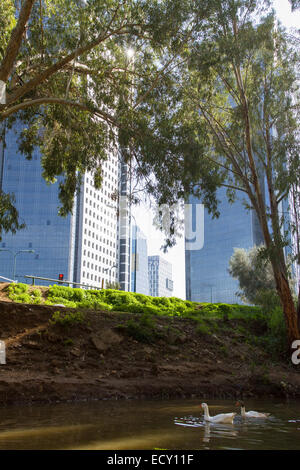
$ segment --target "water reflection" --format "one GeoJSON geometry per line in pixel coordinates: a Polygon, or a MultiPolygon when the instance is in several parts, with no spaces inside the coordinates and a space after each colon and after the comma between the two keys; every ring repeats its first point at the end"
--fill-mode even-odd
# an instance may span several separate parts
{"type": "MultiPolygon", "coordinates": [[[[0,408],[0,449],[97,449],[101,450],[150,449],[275,449],[300,449],[300,402],[276,403],[256,401],[249,403],[253,409],[270,411],[273,415],[267,420],[243,420],[240,415],[236,416],[233,424],[217,424],[204,421],[202,411],[199,407],[199,401],[192,400],[184,401],[168,401],[134,401],[115,401],[23,407],[0,408]]],[[[215,401],[209,403],[212,414],[234,411],[234,403],[230,401],[215,401]]]]}
{"type": "Polygon", "coordinates": [[[209,443],[211,438],[218,435],[224,438],[232,437],[236,437],[238,434],[234,424],[221,424],[209,422],[201,419],[190,416],[191,417],[180,419],[176,418],[174,422],[177,425],[188,427],[197,427],[202,429],[202,433],[200,435],[200,440],[205,443],[209,443]]]}

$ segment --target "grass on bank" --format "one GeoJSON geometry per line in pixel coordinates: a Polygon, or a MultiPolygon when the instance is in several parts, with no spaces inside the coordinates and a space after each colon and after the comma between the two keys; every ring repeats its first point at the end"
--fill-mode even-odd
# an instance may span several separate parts
{"type": "Polygon", "coordinates": [[[57,323],[69,326],[79,322],[84,322],[82,311],[91,309],[95,311],[120,312],[138,314],[126,322],[126,328],[128,333],[140,341],[149,343],[158,336],[154,319],[160,316],[192,320],[199,335],[208,337],[220,333],[228,335],[234,329],[244,342],[264,347],[272,354],[277,356],[284,354],[286,346],[286,336],[284,319],[282,311],[278,306],[270,311],[259,307],[235,304],[215,303],[200,303],[184,300],[174,297],[153,297],[141,294],[110,289],[90,290],[53,285],[47,289],[43,288],[43,293],[38,287],[34,288],[26,284],[19,283],[9,285],[8,290],[10,299],[16,302],[34,304],[61,305],[78,310],[76,313],[64,312],[55,312],[52,319],[53,324],[57,323]]]}
{"type": "Polygon", "coordinates": [[[258,307],[235,304],[215,303],[201,303],[184,300],[174,297],[153,297],[142,294],[110,289],[94,290],[89,290],[53,285],[44,291],[44,296],[39,288],[33,288],[27,284],[18,283],[8,286],[9,298],[15,302],[51,305],[63,305],[70,308],[112,311],[131,313],[139,313],[177,317],[200,318],[207,317],[211,319],[230,319],[240,316],[259,314],[262,310],[258,307]]]}

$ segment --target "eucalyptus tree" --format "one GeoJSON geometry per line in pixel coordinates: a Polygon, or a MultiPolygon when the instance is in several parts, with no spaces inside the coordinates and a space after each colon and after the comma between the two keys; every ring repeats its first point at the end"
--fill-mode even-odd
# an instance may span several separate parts
{"type": "MultiPolygon", "coordinates": [[[[265,242],[265,247],[271,262],[276,288],[284,310],[288,335],[291,342],[300,337],[295,306],[289,284],[287,264],[284,250],[289,241],[284,230],[287,214],[282,209],[282,202],[287,200],[292,186],[297,186],[300,166],[298,125],[299,97],[297,70],[297,48],[275,18],[273,10],[269,10],[269,2],[246,0],[223,0],[211,2],[212,12],[208,20],[202,23],[198,35],[194,37],[193,47],[186,50],[184,54],[189,55],[188,69],[182,97],[186,114],[193,120],[192,126],[198,129],[193,138],[202,144],[204,151],[194,158],[197,163],[213,162],[223,176],[222,184],[227,186],[228,196],[232,201],[238,191],[245,195],[245,206],[256,211],[265,242]]],[[[199,179],[200,187],[203,180],[199,179]]]]}
{"type": "MultiPolygon", "coordinates": [[[[275,307],[280,306],[280,301],[277,293],[272,266],[269,259],[266,255],[264,245],[260,246],[254,246],[247,250],[243,248],[235,248],[232,256],[229,262],[229,274],[234,278],[238,280],[240,290],[237,294],[242,300],[252,304],[261,305],[267,312],[271,312],[275,307]]],[[[292,258],[290,255],[287,260],[289,272],[292,272],[292,258]]],[[[289,282],[293,293],[295,289],[294,279],[292,276],[289,282]]]]}
{"type": "Polygon", "coordinates": [[[261,291],[269,292],[274,290],[276,296],[275,283],[272,268],[270,261],[266,258],[263,255],[264,248],[255,246],[248,250],[241,248],[235,248],[232,256],[229,262],[229,273],[233,278],[238,279],[240,291],[238,294],[244,301],[256,304],[258,295],[261,291]]]}
{"type": "MultiPolygon", "coordinates": [[[[63,177],[59,190],[61,203],[60,214],[65,215],[72,210],[74,195],[79,187],[82,172],[89,171],[93,172],[95,187],[99,188],[101,184],[102,164],[112,149],[123,148],[124,158],[133,158],[125,153],[136,129],[132,127],[133,118],[137,119],[142,133],[145,112],[139,112],[139,105],[154,98],[150,93],[176,64],[178,47],[188,39],[189,30],[186,26],[190,2],[186,0],[164,1],[148,0],[0,0],[0,123],[2,130],[13,126],[16,120],[23,122],[18,138],[20,151],[30,160],[34,147],[38,146],[41,150],[44,179],[53,183],[59,174],[63,177]],[[135,49],[134,70],[126,54],[128,47],[135,49]],[[135,103],[131,100],[130,94],[133,87],[135,103]]],[[[5,223],[0,224],[0,231],[15,230],[21,228],[13,202],[13,195],[0,193],[3,214],[5,223]]],[[[151,148],[144,147],[144,152],[150,152],[151,148]]]]}
{"type": "Polygon", "coordinates": [[[297,310],[299,329],[300,327],[300,167],[298,170],[298,184],[293,184],[291,188],[290,195],[290,202],[291,212],[292,216],[288,226],[290,232],[292,249],[291,251],[292,259],[294,262],[295,276],[298,283],[298,295],[297,310]]]}

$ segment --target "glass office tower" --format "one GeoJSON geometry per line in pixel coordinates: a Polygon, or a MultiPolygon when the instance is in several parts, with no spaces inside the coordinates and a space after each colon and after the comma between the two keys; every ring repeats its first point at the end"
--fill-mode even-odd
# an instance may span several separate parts
{"type": "Polygon", "coordinates": [[[26,228],[19,231],[14,235],[5,233],[0,244],[0,274],[11,279],[13,275],[14,256],[16,261],[15,270],[15,278],[20,282],[25,282],[24,275],[33,275],[58,279],[58,274],[63,274],[65,279],[72,278],[74,255],[75,214],[62,218],[57,215],[59,203],[58,198],[58,182],[49,186],[42,177],[40,154],[38,150],[34,150],[32,160],[28,161],[18,151],[15,130],[20,124],[16,124],[14,129],[6,131],[6,146],[1,156],[2,177],[1,186],[3,191],[7,193],[14,193],[21,221],[26,222],[26,228]]]}
{"type": "MultiPolygon", "coordinates": [[[[241,199],[232,204],[227,201],[226,192],[226,188],[220,188],[217,195],[220,202],[219,206],[220,216],[218,219],[212,219],[211,215],[204,209],[204,244],[202,248],[193,250],[192,244],[186,240],[185,260],[186,262],[186,299],[189,300],[203,302],[214,302],[237,303],[241,302],[240,298],[235,295],[239,288],[238,281],[232,278],[228,273],[229,261],[235,248],[243,248],[248,249],[254,246],[263,243],[263,238],[256,215],[253,211],[246,210],[241,199]]],[[[189,202],[193,208],[193,217],[195,217],[195,207],[200,201],[194,197],[190,197],[189,202]]],[[[196,227],[197,223],[193,219],[193,226],[196,227]]]]}
{"type": "MultiPolygon", "coordinates": [[[[63,218],[58,215],[59,202],[58,197],[58,183],[48,185],[42,177],[41,158],[39,150],[35,148],[32,160],[28,161],[18,152],[17,139],[14,130],[21,130],[21,124],[15,124],[14,129],[6,131],[6,147],[0,150],[0,186],[5,193],[15,193],[17,207],[21,220],[26,223],[27,228],[14,234],[4,234],[0,246],[0,276],[26,283],[25,275],[31,275],[58,280],[59,274],[63,274],[65,280],[98,287],[105,287],[107,281],[119,281],[119,236],[118,203],[113,200],[112,195],[119,191],[120,173],[119,160],[116,152],[112,152],[108,159],[103,163],[103,182],[100,191],[94,188],[92,176],[87,172],[83,177],[79,195],[76,198],[72,215],[63,218]],[[14,259],[16,264],[14,271],[14,259]]],[[[48,282],[38,281],[40,285],[48,282]]]]}
{"type": "Polygon", "coordinates": [[[132,226],[132,251],[131,274],[131,292],[137,292],[142,294],[149,295],[148,263],[147,245],[147,241],[146,237],[137,225],[132,226]]]}

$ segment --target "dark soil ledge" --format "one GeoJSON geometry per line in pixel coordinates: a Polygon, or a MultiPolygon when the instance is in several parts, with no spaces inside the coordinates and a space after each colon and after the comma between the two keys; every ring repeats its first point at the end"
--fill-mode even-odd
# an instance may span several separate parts
{"type": "Polygon", "coordinates": [[[56,306],[27,305],[0,301],[0,339],[6,342],[6,365],[0,365],[0,405],[83,400],[189,397],[212,398],[261,397],[300,397],[300,367],[293,366],[288,360],[274,363],[264,349],[249,344],[233,323],[216,334],[205,335],[197,333],[194,321],[185,319],[155,318],[155,327],[159,334],[148,344],[138,341],[128,334],[127,321],[139,317],[133,314],[96,312],[88,311],[84,323],[67,326],[49,324],[49,318],[60,308],[56,306]]]}

